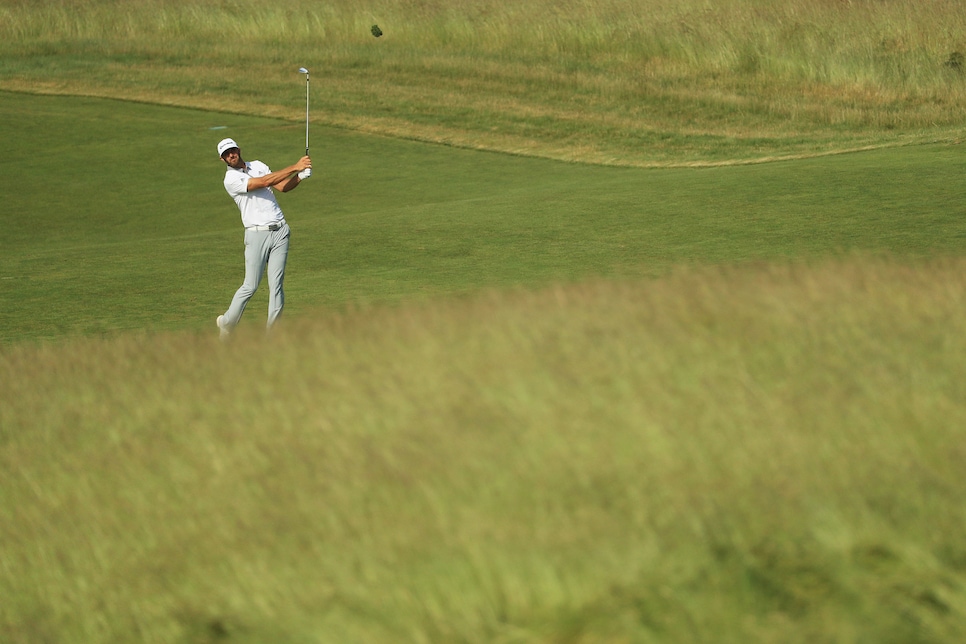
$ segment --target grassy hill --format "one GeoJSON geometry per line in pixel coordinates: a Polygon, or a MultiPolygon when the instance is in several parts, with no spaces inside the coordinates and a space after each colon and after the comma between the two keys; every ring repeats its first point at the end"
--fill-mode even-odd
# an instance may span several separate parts
{"type": "Polygon", "coordinates": [[[0,121],[4,137],[0,267],[0,642],[24,643],[669,642],[962,642],[966,633],[966,570],[963,460],[966,216],[961,153],[963,16],[953,2],[556,2],[309,2],[293,6],[218,1],[0,0],[0,121]],[[214,142],[226,135],[275,168],[291,162],[303,151],[301,64],[312,69],[315,177],[280,200],[293,229],[285,323],[269,338],[263,332],[265,292],[257,294],[231,343],[220,344],[213,323],[242,278],[239,214],[224,192],[214,142]]]}

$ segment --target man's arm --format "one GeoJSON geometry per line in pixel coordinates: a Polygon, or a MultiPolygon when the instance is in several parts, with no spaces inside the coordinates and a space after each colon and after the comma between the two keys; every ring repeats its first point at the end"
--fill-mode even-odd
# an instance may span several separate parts
{"type": "Polygon", "coordinates": [[[298,186],[302,182],[297,173],[291,175],[284,181],[274,187],[282,192],[287,192],[293,189],[298,186]]]}
{"type": "Polygon", "coordinates": [[[298,162],[281,170],[270,173],[261,177],[250,177],[248,181],[247,192],[263,188],[278,186],[281,191],[286,192],[298,185],[299,181],[296,175],[300,171],[311,167],[311,159],[307,156],[303,156],[298,162]]]}

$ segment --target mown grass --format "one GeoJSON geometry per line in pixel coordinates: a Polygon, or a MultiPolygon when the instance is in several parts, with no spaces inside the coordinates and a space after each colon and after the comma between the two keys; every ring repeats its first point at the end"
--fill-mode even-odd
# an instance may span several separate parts
{"type": "Polygon", "coordinates": [[[182,332],[75,341],[66,347],[24,345],[0,348],[0,463],[6,478],[0,493],[0,635],[6,642],[594,642],[959,642],[966,633],[966,569],[963,458],[966,274],[962,260],[909,263],[866,260],[678,272],[657,280],[608,281],[302,316],[265,344],[261,333],[243,332],[225,347],[209,334],[182,332]]]}
{"type": "MultiPolygon", "coordinates": [[[[311,183],[279,198],[294,232],[287,282],[288,312],[296,316],[320,304],[338,309],[352,303],[400,301],[415,297],[465,293],[488,287],[537,286],[595,276],[658,276],[679,265],[771,261],[877,252],[900,258],[962,255],[966,238],[961,152],[957,146],[926,146],[760,166],[655,170],[602,168],[444,148],[316,127],[313,141],[317,172],[311,183]]],[[[214,155],[215,142],[233,135],[251,156],[278,167],[293,161],[303,150],[303,128],[280,121],[99,100],[0,93],[0,115],[7,128],[7,150],[0,163],[4,177],[29,177],[5,193],[7,207],[0,215],[0,343],[80,335],[128,331],[209,327],[241,280],[241,232],[237,209],[220,186],[224,166],[214,155]]],[[[244,323],[264,324],[264,293],[258,293],[244,323]]]]}
{"type": "Polygon", "coordinates": [[[914,141],[959,139],[964,115],[966,24],[958,3],[950,0],[883,2],[864,0],[826,2],[730,0],[718,3],[611,0],[593,3],[548,1],[452,3],[384,0],[363,5],[346,1],[268,7],[252,1],[176,0],[163,3],[54,1],[31,3],[6,0],[0,4],[0,88],[119,97],[295,119],[300,118],[300,64],[314,71],[316,120],[363,131],[572,160],[631,165],[705,163],[807,154],[914,141]],[[376,40],[368,32],[372,23],[381,23],[386,35],[376,40]]]}

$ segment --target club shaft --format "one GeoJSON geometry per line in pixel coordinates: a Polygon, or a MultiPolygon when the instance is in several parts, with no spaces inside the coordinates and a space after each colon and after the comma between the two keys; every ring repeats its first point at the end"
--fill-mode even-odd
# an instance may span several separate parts
{"type": "Polygon", "coordinates": [[[306,129],[305,140],[306,156],[310,155],[309,154],[309,122],[310,118],[309,105],[310,98],[309,85],[309,77],[306,73],[306,129]]]}

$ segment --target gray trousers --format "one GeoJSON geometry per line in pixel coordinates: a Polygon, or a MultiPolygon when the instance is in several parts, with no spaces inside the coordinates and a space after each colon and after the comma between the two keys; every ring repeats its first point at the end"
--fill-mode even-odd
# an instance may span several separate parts
{"type": "Polygon", "coordinates": [[[278,231],[263,231],[245,230],[245,260],[246,266],[244,282],[236,292],[225,315],[225,325],[230,328],[238,324],[250,299],[257,290],[267,266],[270,293],[269,297],[267,326],[270,328],[277,320],[281,314],[284,304],[283,282],[289,247],[290,228],[284,223],[278,231]]]}

